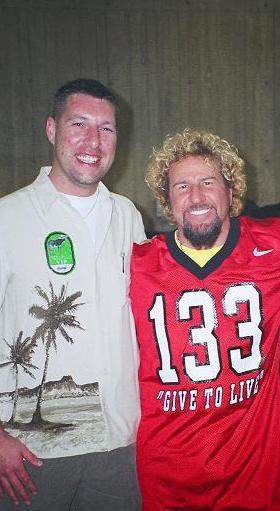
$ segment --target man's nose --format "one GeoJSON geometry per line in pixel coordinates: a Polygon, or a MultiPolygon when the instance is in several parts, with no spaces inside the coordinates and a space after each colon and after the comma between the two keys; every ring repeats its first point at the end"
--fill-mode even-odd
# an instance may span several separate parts
{"type": "Polygon", "coordinates": [[[200,184],[193,184],[190,189],[190,198],[193,203],[200,203],[205,196],[204,191],[200,184]]]}
{"type": "Polygon", "coordinates": [[[99,146],[100,140],[100,133],[98,127],[91,127],[91,128],[88,133],[88,141],[91,147],[95,148],[99,146]]]}

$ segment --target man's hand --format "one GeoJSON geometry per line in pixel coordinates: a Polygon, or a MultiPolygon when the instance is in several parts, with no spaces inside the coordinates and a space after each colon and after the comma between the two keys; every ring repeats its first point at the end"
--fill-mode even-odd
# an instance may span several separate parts
{"type": "Polygon", "coordinates": [[[37,493],[36,488],[33,482],[24,466],[24,461],[31,463],[33,465],[38,467],[42,465],[42,461],[35,455],[19,440],[11,436],[6,432],[0,428],[0,495],[1,497],[5,492],[16,505],[18,505],[21,499],[28,505],[31,503],[30,498],[30,494],[34,495],[37,493]]]}

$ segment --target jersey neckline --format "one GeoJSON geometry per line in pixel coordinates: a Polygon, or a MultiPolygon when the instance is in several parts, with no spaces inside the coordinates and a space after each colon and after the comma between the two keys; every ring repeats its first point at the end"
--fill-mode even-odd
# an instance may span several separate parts
{"type": "Polygon", "coordinates": [[[168,249],[171,255],[178,263],[186,268],[199,279],[204,279],[217,269],[223,262],[233,251],[239,239],[240,231],[240,226],[239,219],[235,218],[231,218],[229,232],[225,243],[218,253],[211,258],[202,268],[192,259],[181,251],[175,240],[175,230],[166,233],[166,241],[168,249]]]}

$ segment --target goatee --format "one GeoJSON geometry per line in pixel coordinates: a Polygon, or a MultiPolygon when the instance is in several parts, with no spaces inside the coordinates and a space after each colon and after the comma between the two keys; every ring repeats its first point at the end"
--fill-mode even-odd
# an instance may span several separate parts
{"type": "Polygon", "coordinates": [[[191,223],[188,222],[184,224],[183,229],[183,234],[186,239],[197,249],[205,249],[212,248],[218,237],[221,232],[222,224],[221,220],[217,214],[216,217],[211,224],[205,224],[201,226],[193,227],[191,223]]]}

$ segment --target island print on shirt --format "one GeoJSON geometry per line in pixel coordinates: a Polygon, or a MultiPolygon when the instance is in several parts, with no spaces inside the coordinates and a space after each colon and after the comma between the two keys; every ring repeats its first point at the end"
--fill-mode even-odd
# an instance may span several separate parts
{"type": "Polygon", "coordinates": [[[9,350],[9,358],[0,362],[0,372],[6,370],[12,371],[15,378],[15,389],[11,392],[1,392],[0,397],[0,408],[5,403],[10,402],[11,415],[9,419],[3,421],[5,429],[25,443],[28,447],[42,457],[47,457],[51,446],[53,456],[67,455],[67,445],[70,449],[81,446],[86,453],[86,445],[90,445],[90,450],[105,451],[104,444],[105,425],[101,406],[98,382],[92,382],[81,385],[76,384],[71,375],[66,373],[59,381],[48,381],[48,368],[52,357],[56,355],[62,341],[71,344],[75,342],[75,330],[85,330],[77,318],[78,311],[85,304],[79,301],[82,295],[81,290],[68,295],[67,285],[63,284],[58,292],[55,292],[53,284],[49,281],[49,287],[47,291],[38,285],[34,288],[40,302],[33,304],[29,309],[28,313],[39,323],[32,336],[25,337],[23,331],[19,332],[16,339],[2,339],[9,350]],[[30,381],[36,382],[34,387],[19,387],[20,372],[30,377],[30,381]],[[43,349],[44,354],[42,368],[35,364],[34,357],[38,349],[43,349]]]}

